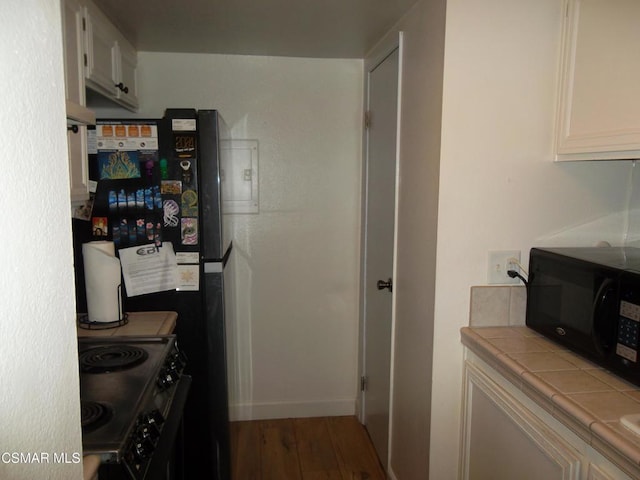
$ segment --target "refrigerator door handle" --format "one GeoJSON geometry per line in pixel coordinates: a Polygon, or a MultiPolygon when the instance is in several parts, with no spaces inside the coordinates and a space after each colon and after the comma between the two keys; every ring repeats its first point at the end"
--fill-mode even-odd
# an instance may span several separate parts
{"type": "Polygon", "coordinates": [[[204,268],[204,272],[205,274],[212,273],[222,273],[223,271],[224,266],[223,262],[206,262],[203,264],[204,268]]]}
{"type": "Polygon", "coordinates": [[[233,244],[231,242],[224,255],[222,259],[201,259],[204,269],[204,273],[221,273],[226,266],[231,254],[233,248],[233,244]]]}

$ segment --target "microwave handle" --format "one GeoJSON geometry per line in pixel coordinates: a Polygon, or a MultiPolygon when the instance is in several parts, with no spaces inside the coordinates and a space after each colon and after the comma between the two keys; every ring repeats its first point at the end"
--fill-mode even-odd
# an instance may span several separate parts
{"type": "Polygon", "coordinates": [[[611,296],[615,291],[614,286],[615,280],[610,278],[603,281],[596,295],[592,313],[592,339],[597,352],[603,357],[609,353],[614,346],[616,322],[615,324],[615,318],[609,318],[608,306],[610,301],[616,301],[611,296]]]}

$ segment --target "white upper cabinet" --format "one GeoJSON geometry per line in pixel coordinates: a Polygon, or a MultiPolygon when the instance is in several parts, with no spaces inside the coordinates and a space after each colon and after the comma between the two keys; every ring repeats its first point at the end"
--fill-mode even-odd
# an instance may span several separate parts
{"type": "Polygon", "coordinates": [[[88,124],[95,123],[95,115],[86,108],[83,54],[84,54],[83,16],[84,12],[83,7],[78,0],[64,0],[61,5],[63,36],[63,43],[66,105],[68,121],[74,124],[88,124]]]}
{"type": "Polygon", "coordinates": [[[566,0],[566,14],[563,33],[562,60],[556,145],[557,160],[640,159],[640,51],[640,0],[566,0]]]}
{"type": "Polygon", "coordinates": [[[82,202],[89,198],[87,154],[86,124],[95,124],[95,113],[86,108],[83,54],[83,6],[76,0],[64,0],[61,4],[64,50],[64,63],[67,121],[68,126],[67,139],[69,167],[70,195],[72,203],[82,202]]]}
{"type": "Polygon", "coordinates": [[[63,38],[66,105],[67,115],[70,192],[72,204],[80,203],[89,198],[88,158],[87,132],[86,125],[95,123],[95,113],[87,107],[86,87],[130,110],[137,110],[138,104],[136,74],[137,62],[137,52],[96,6],[88,0],[61,0],[61,10],[63,38]]]}
{"type": "Polygon", "coordinates": [[[66,99],[80,105],[85,105],[85,95],[83,77],[83,67],[81,63],[83,51],[83,32],[82,28],[83,14],[83,8],[77,0],[65,0],[62,4],[62,15],[64,46],[65,87],[66,99]]]}
{"type": "Polygon", "coordinates": [[[85,63],[86,87],[131,110],[137,110],[138,106],[136,73],[137,63],[137,52],[108,19],[93,3],[87,2],[85,9],[85,63]]]}

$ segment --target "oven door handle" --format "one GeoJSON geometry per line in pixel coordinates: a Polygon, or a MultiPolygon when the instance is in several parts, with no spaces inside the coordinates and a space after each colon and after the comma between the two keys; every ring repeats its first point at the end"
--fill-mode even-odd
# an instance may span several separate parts
{"type": "Polygon", "coordinates": [[[183,374],[176,386],[176,390],[166,418],[162,426],[161,434],[146,471],[141,478],[150,480],[166,478],[168,461],[175,447],[177,439],[182,422],[183,413],[192,380],[191,376],[183,374]]]}
{"type": "Polygon", "coordinates": [[[592,340],[598,354],[603,358],[610,353],[615,343],[615,318],[612,318],[611,310],[615,311],[615,304],[611,304],[617,300],[612,295],[615,291],[615,279],[608,278],[603,281],[595,297],[592,314],[592,340]]]}

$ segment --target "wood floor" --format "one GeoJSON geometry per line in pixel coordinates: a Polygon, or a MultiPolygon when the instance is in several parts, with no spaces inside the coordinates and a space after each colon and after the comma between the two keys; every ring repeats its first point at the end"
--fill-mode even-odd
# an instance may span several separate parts
{"type": "Polygon", "coordinates": [[[386,478],[367,433],[363,426],[352,416],[307,418],[231,422],[232,471],[233,480],[381,480],[386,478]]]}

